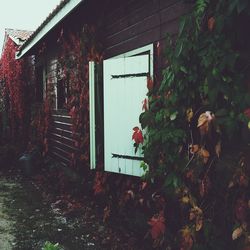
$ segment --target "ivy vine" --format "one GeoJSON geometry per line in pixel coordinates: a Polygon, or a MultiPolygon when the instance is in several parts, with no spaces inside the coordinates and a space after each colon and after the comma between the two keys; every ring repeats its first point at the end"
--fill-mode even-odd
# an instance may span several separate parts
{"type": "MultiPolygon", "coordinates": [[[[167,65],[163,73],[163,79],[160,85],[156,85],[148,91],[149,108],[141,114],[140,121],[143,129],[148,129],[144,144],[145,163],[141,166],[149,165],[149,170],[143,177],[149,182],[156,186],[166,201],[164,212],[167,227],[154,238],[157,246],[164,244],[173,247],[178,245],[182,249],[240,249],[244,246],[249,246],[249,204],[250,191],[248,183],[250,168],[247,158],[249,151],[249,131],[247,127],[249,120],[250,95],[246,85],[249,80],[249,63],[250,47],[244,41],[250,38],[238,27],[250,19],[250,3],[245,0],[224,1],[202,0],[197,0],[192,11],[181,19],[178,36],[175,41],[168,36],[166,52],[167,65]]],[[[162,209],[157,216],[162,215],[162,209]]]]}
{"type": "Polygon", "coordinates": [[[0,60],[0,73],[1,91],[1,95],[3,99],[1,100],[2,112],[5,116],[6,124],[4,129],[5,137],[21,144],[23,147],[27,142],[30,117],[30,107],[29,103],[32,99],[32,84],[34,80],[34,76],[32,72],[33,68],[32,62],[32,58],[28,57],[24,59],[18,60],[15,59],[15,54],[19,47],[8,37],[0,60]]]}

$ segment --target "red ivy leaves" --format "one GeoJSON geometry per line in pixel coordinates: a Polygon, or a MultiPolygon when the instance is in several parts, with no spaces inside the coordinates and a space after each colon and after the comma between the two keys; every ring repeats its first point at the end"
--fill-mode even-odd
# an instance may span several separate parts
{"type": "Polygon", "coordinates": [[[97,172],[95,177],[94,184],[93,188],[94,192],[95,195],[100,194],[105,192],[105,186],[104,188],[106,181],[107,177],[107,173],[99,172],[97,172]]]}
{"type": "Polygon", "coordinates": [[[29,103],[28,105],[29,98],[28,91],[26,91],[27,83],[33,81],[32,77],[33,75],[31,69],[32,69],[31,60],[29,57],[25,59],[15,60],[15,54],[19,47],[9,38],[5,44],[1,59],[0,60],[0,69],[1,67],[0,76],[0,81],[3,85],[2,88],[3,92],[3,96],[8,96],[9,104],[8,110],[8,115],[11,133],[16,139],[16,135],[20,134],[20,137],[27,137],[27,126],[25,116],[29,109],[29,103]]]}
{"type": "Polygon", "coordinates": [[[246,221],[247,215],[248,204],[247,204],[246,200],[242,199],[244,198],[241,198],[237,199],[235,206],[235,216],[238,221],[242,223],[245,221],[246,221]]]}
{"type": "Polygon", "coordinates": [[[245,116],[247,116],[250,120],[250,108],[246,109],[244,112],[245,116]]]}
{"type": "Polygon", "coordinates": [[[214,28],[215,24],[215,18],[214,17],[210,17],[208,21],[208,28],[211,32],[214,28]]]}
{"type": "Polygon", "coordinates": [[[154,215],[148,222],[148,223],[151,227],[151,228],[150,232],[153,240],[155,240],[161,237],[165,232],[166,228],[165,224],[165,220],[163,212],[164,211],[160,211],[159,214],[154,215]]]}
{"type": "Polygon", "coordinates": [[[148,102],[147,98],[145,98],[142,103],[143,103],[142,110],[148,111],[148,102]]]}
{"type": "Polygon", "coordinates": [[[143,144],[144,140],[142,132],[138,127],[134,127],[133,130],[134,132],[132,136],[132,140],[134,140],[136,144],[141,144],[139,143],[143,144]]]}
{"type": "Polygon", "coordinates": [[[151,77],[148,77],[147,80],[147,87],[149,91],[153,89],[153,81],[151,77]]]}

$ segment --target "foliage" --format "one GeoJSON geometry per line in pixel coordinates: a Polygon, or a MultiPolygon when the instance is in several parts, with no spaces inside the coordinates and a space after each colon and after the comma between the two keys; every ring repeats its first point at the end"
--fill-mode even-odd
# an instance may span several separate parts
{"type": "Polygon", "coordinates": [[[42,250],[60,250],[61,249],[58,243],[54,244],[50,242],[46,241],[44,247],[43,246],[42,250]]]}
{"type": "Polygon", "coordinates": [[[0,62],[0,81],[1,83],[3,100],[1,100],[2,109],[7,111],[8,123],[10,130],[10,134],[12,139],[16,141],[24,142],[28,139],[29,118],[30,110],[29,106],[29,102],[31,99],[31,86],[33,79],[33,75],[32,58],[29,57],[25,59],[17,60],[15,58],[15,54],[18,48],[18,47],[9,37],[6,42],[0,62]]]}
{"type": "Polygon", "coordinates": [[[243,0],[228,1],[197,0],[193,10],[181,19],[178,37],[175,42],[169,36],[166,51],[167,65],[163,73],[163,79],[161,83],[150,87],[148,92],[149,106],[140,116],[142,128],[148,130],[144,142],[144,151],[145,161],[150,167],[145,179],[161,190],[162,196],[166,198],[165,218],[168,231],[165,241],[169,247],[174,247],[177,241],[181,249],[223,249],[227,244],[238,250],[241,246],[248,244],[249,228],[248,220],[250,212],[247,204],[250,193],[248,181],[248,177],[250,167],[244,154],[249,152],[249,140],[243,140],[239,137],[247,128],[249,120],[247,114],[250,104],[250,98],[247,88],[250,48],[242,41],[248,37],[239,28],[242,22],[249,20],[250,6],[248,2],[243,0]],[[170,217],[169,210],[175,210],[170,217]],[[171,217],[179,218],[174,221],[171,217]],[[232,243],[230,239],[237,240],[232,243]]]}
{"type": "Polygon", "coordinates": [[[89,68],[89,61],[99,62],[102,58],[98,50],[100,50],[95,39],[95,29],[86,25],[83,32],[80,34],[70,34],[69,37],[61,37],[58,41],[62,47],[61,55],[59,59],[58,74],[58,78],[62,78],[61,84],[69,88],[65,105],[68,110],[73,122],[72,130],[75,141],[75,146],[78,150],[71,155],[72,161],[72,166],[76,166],[80,164],[88,165],[89,153],[89,103],[88,94],[89,96],[88,88],[89,84],[88,80],[89,68]]]}

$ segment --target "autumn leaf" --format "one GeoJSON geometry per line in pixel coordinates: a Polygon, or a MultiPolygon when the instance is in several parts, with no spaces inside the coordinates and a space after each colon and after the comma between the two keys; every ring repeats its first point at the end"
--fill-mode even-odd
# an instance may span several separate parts
{"type": "Polygon", "coordinates": [[[127,193],[130,197],[130,198],[134,199],[135,197],[135,195],[133,191],[132,190],[128,190],[127,193]]]}
{"type": "Polygon", "coordinates": [[[196,219],[196,223],[195,227],[196,231],[200,231],[203,225],[203,218],[201,217],[197,217],[196,219]]]}
{"type": "Polygon", "coordinates": [[[245,116],[247,116],[250,120],[250,108],[246,109],[244,112],[245,116]]]}
{"type": "Polygon", "coordinates": [[[110,216],[110,212],[111,212],[110,206],[106,206],[104,209],[103,220],[104,224],[110,216]]]}
{"type": "Polygon", "coordinates": [[[72,118],[74,116],[76,111],[76,107],[74,105],[69,112],[69,114],[72,118]]]}
{"type": "Polygon", "coordinates": [[[240,198],[236,201],[235,210],[235,215],[237,220],[241,222],[244,222],[246,219],[247,215],[247,211],[248,205],[246,201],[244,199],[240,198]]]}
{"type": "Polygon", "coordinates": [[[243,232],[243,228],[241,226],[237,228],[233,231],[232,236],[232,240],[236,240],[237,239],[241,236],[243,232]]]}
{"type": "Polygon", "coordinates": [[[192,108],[188,108],[190,109],[187,109],[186,114],[186,116],[189,123],[193,117],[193,112],[192,108]]]}
{"type": "Polygon", "coordinates": [[[147,186],[147,182],[143,181],[145,182],[142,182],[141,186],[141,190],[144,190],[147,186]]]}
{"type": "Polygon", "coordinates": [[[229,188],[235,187],[233,186],[235,185],[234,181],[230,181],[228,187],[229,188]]]}
{"type": "Polygon", "coordinates": [[[197,145],[191,145],[190,148],[190,153],[194,154],[194,153],[198,152],[199,148],[199,145],[195,144],[197,145]]]}
{"type": "Polygon", "coordinates": [[[143,103],[142,110],[143,110],[147,111],[148,109],[148,101],[146,97],[143,102],[141,103],[143,103]]]}
{"type": "Polygon", "coordinates": [[[163,215],[163,211],[160,212],[160,213],[153,216],[148,222],[148,223],[151,227],[150,234],[151,232],[152,239],[156,240],[157,239],[161,237],[165,232],[166,228],[165,223],[165,219],[163,215]]]}
{"type": "Polygon", "coordinates": [[[190,229],[187,226],[185,227],[181,230],[181,235],[180,250],[191,250],[193,245],[193,239],[192,234],[190,229]]]}
{"type": "Polygon", "coordinates": [[[106,183],[107,175],[105,173],[97,172],[95,177],[94,182],[93,188],[94,192],[95,195],[99,194],[104,193],[105,190],[104,185],[105,181],[106,183]]]}
{"type": "Polygon", "coordinates": [[[132,136],[132,140],[134,140],[136,144],[141,144],[139,143],[143,144],[144,140],[142,133],[142,132],[138,127],[134,127],[133,130],[134,132],[132,136]]]}
{"type": "Polygon", "coordinates": [[[188,196],[184,196],[181,198],[181,202],[185,204],[188,204],[190,200],[188,196]]]}
{"type": "Polygon", "coordinates": [[[203,225],[203,212],[199,207],[195,206],[192,208],[191,209],[189,214],[189,218],[191,221],[195,220],[195,229],[196,231],[200,231],[203,225]]]}
{"type": "Polygon", "coordinates": [[[199,117],[198,119],[198,123],[197,127],[199,128],[199,127],[203,126],[208,123],[208,121],[206,113],[202,113],[199,117]]]}
{"type": "Polygon", "coordinates": [[[203,160],[204,164],[206,164],[207,163],[210,156],[210,154],[206,149],[202,148],[201,148],[198,153],[203,160]]]}
{"type": "Polygon", "coordinates": [[[207,134],[209,129],[209,126],[207,117],[205,113],[201,114],[198,120],[198,124],[197,127],[199,128],[201,135],[207,134]]]}
{"type": "Polygon", "coordinates": [[[208,28],[211,32],[214,28],[215,24],[215,18],[214,17],[210,17],[208,21],[208,28]]]}
{"type": "Polygon", "coordinates": [[[205,176],[202,180],[200,184],[199,191],[202,198],[205,194],[207,194],[211,186],[211,182],[208,176],[205,176]]]}
{"type": "Polygon", "coordinates": [[[249,182],[248,178],[245,174],[241,174],[239,177],[239,181],[237,182],[239,182],[239,186],[243,187],[247,187],[249,182]]]}
{"type": "Polygon", "coordinates": [[[193,169],[190,169],[186,174],[186,178],[190,180],[192,182],[194,182],[194,173],[193,169]]]}
{"type": "Polygon", "coordinates": [[[206,149],[202,148],[201,149],[201,153],[202,157],[207,158],[211,155],[210,154],[206,149]]]}
{"type": "Polygon", "coordinates": [[[153,81],[151,77],[149,75],[147,78],[147,87],[149,91],[153,89],[153,81]]]}
{"type": "Polygon", "coordinates": [[[218,158],[220,157],[221,149],[221,142],[220,141],[216,144],[215,149],[215,151],[218,158]]]}

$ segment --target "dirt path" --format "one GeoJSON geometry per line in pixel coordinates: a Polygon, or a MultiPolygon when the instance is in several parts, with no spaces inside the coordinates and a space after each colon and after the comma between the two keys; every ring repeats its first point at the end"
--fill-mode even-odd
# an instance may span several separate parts
{"type": "Polygon", "coordinates": [[[49,241],[53,243],[59,243],[63,250],[80,250],[129,249],[139,249],[137,248],[131,248],[129,241],[130,235],[116,229],[103,223],[102,218],[98,217],[91,202],[86,201],[76,213],[69,215],[65,215],[57,208],[64,204],[58,200],[52,203],[43,198],[40,190],[37,190],[30,180],[26,180],[20,176],[4,177],[0,172],[0,250],[41,250],[45,242],[49,241]]]}
{"type": "Polygon", "coordinates": [[[5,203],[11,199],[9,196],[9,191],[15,187],[17,188],[17,185],[7,182],[6,179],[2,178],[0,180],[0,250],[9,250],[13,249],[13,245],[15,244],[15,237],[12,232],[14,227],[14,223],[8,213],[7,214],[5,203]]]}

